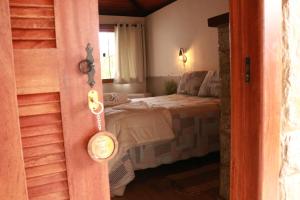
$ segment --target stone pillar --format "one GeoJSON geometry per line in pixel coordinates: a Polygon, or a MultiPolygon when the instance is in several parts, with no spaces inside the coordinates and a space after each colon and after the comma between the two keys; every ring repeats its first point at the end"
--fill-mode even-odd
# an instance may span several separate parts
{"type": "Polygon", "coordinates": [[[283,84],[282,115],[281,150],[282,148],[282,166],[280,176],[281,196],[281,200],[300,200],[300,11],[300,0],[283,0],[283,6],[284,18],[283,22],[284,32],[284,37],[283,42],[284,46],[283,69],[283,84]]]}
{"type": "Polygon", "coordinates": [[[219,56],[220,68],[221,90],[221,112],[220,135],[220,158],[221,156],[220,165],[220,197],[226,200],[230,199],[229,198],[230,178],[230,148],[231,128],[230,124],[231,120],[230,103],[231,105],[230,90],[230,61],[229,28],[229,25],[222,25],[218,27],[219,45],[219,56]]]}

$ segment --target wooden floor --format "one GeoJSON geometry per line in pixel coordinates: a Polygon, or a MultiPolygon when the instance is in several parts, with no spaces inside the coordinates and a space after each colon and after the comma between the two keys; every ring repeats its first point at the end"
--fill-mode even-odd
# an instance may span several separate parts
{"type": "Polygon", "coordinates": [[[128,185],[124,197],[116,197],[112,200],[214,200],[218,199],[219,179],[219,163],[218,165],[219,158],[218,154],[215,153],[200,159],[192,159],[185,161],[181,161],[171,165],[166,165],[153,169],[149,169],[141,171],[137,171],[135,180],[128,185]]]}

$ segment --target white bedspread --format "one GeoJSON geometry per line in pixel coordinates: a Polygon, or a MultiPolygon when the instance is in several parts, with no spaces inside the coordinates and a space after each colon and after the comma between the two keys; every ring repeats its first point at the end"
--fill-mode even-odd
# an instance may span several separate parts
{"type": "Polygon", "coordinates": [[[174,138],[175,136],[172,129],[172,120],[171,116],[170,111],[165,108],[158,107],[152,108],[146,103],[142,101],[132,103],[124,104],[110,108],[106,110],[106,128],[116,136],[119,143],[119,151],[115,158],[112,159],[109,163],[110,168],[114,168],[114,163],[116,162],[126,154],[127,150],[131,148],[159,141],[170,140],[174,138]]]}
{"type": "Polygon", "coordinates": [[[107,130],[115,134],[119,142],[119,151],[113,159],[109,161],[110,183],[110,187],[112,196],[123,196],[127,184],[133,180],[135,176],[134,170],[144,169],[161,165],[192,157],[201,156],[205,155],[210,152],[217,151],[219,148],[218,140],[219,136],[219,99],[213,98],[205,98],[182,95],[168,95],[170,96],[152,97],[132,100],[130,104],[123,104],[105,109],[106,126],[107,130]]]}

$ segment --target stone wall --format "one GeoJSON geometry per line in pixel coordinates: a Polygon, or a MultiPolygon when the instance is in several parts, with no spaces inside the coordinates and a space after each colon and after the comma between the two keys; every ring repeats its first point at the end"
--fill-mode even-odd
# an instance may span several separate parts
{"type": "Polygon", "coordinates": [[[220,65],[221,91],[221,114],[220,137],[220,154],[221,158],[220,173],[220,196],[224,199],[229,199],[230,175],[230,140],[231,136],[230,117],[231,119],[230,104],[230,65],[229,30],[229,25],[223,25],[218,27],[219,43],[219,59],[220,65]]]}
{"type": "Polygon", "coordinates": [[[281,195],[281,200],[300,200],[300,11],[300,0],[283,0],[283,6],[284,18],[283,25],[285,34],[283,40],[284,47],[283,68],[283,88],[282,111],[282,130],[281,135],[282,161],[282,165],[280,177],[281,195]]]}

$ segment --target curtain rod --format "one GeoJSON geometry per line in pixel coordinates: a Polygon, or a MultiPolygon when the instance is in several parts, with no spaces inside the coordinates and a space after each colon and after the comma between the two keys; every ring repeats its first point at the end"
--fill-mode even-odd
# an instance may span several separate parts
{"type": "MultiPolygon", "coordinates": [[[[100,26],[119,26],[117,25],[124,26],[122,25],[130,26],[128,25],[132,26],[135,26],[140,25],[138,24],[100,24],[100,26]]],[[[143,24],[140,24],[141,25],[143,26],[143,24]]]]}
{"type": "MultiPolygon", "coordinates": [[[[100,24],[100,25],[99,27],[101,32],[114,32],[115,30],[115,28],[118,24],[100,24]]],[[[137,24],[124,24],[128,26],[129,26],[129,25],[133,27],[137,27],[139,25],[137,24]]],[[[141,23],[141,27],[144,27],[143,23],[142,25],[141,23]]],[[[120,25],[122,26],[122,24],[119,24],[120,25]]]]}

